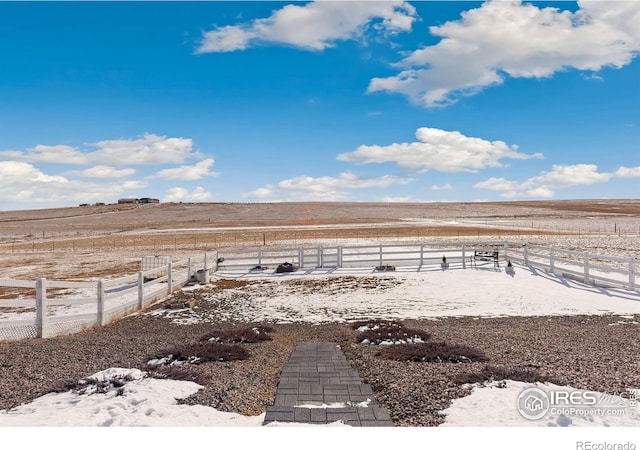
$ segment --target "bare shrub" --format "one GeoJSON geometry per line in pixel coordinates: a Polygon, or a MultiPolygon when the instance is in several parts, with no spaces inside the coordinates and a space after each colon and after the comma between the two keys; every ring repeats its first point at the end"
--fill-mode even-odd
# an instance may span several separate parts
{"type": "Polygon", "coordinates": [[[469,346],[454,344],[449,344],[445,342],[427,342],[429,343],[407,344],[403,344],[387,346],[383,347],[378,351],[377,355],[385,359],[402,361],[425,362],[452,362],[457,363],[483,361],[488,361],[487,356],[480,350],[469,346]]]}
{"type": "Polygon", "coordinates": [[[57,380],[53,382],[50,388],[49,392],[56,393],[62,393],[75,390],[78,388],[79,384],[77,380],[67,379],[69,380],[57,380]]]}
{"type": "Polygon", "coordinates": [[[406,328],[400,322],[394,321],[360,321],[352,324],[352,328],[359,331],[356,342],[377,345],[384,344],[417,343],[429,340],[431,336],[429,332],[418,329],[406,328]]]}
{"type": "Polygon", "coordinates": [[[207,362],[218,361],[222,362],[247,359],[249,356],[249,352],[239,345],[231,345],[208,342],[196,342],[198,343],[183,344],[155,353],[150,359],[148,365],[156,366],[161,365],[169,365],[198,364],[207,362]]]}
{"type": "Polygon", "coordinates": [[[274,331],[274,329],[268,326],[256,326],[258,327],[248,328],[250,327],[228,330],[215,330],[202,336],[199,340],[204,341],[220,343],[254,343],[262,341],[267,341],[272,339],[269,333],[274,331]]]}
{"type": "Polygon", "coordinates": [[[548,382],[561,385],[566,383],[553,377],[545,376],[541,375],[537,370],[533,369],[508,368],[504,367],[487,365],[480,371],[455,375],[451,378],[454,382],[462,384],[471,383],[483,383],[495,381],[510,380],[531,383],[541,382],[543,383],[548,382]]]}
{"type": "Polygon", "coordinates": [[[203,385],[207,383],[208,379],[200,373],[195,371],[188,367],[182,366],[159,366],[147,372],[149,377],[160,379],[168,379],[182,381],[191,381],[203,385]]]}

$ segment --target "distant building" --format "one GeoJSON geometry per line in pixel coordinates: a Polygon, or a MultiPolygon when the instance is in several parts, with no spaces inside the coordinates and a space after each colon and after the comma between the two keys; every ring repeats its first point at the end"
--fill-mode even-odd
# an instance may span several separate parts
{"type": "Polygon", "coordinates": [[[159,199],[149,198],[141,198],[140,200],[139,198],[139,203],[146,204],[159,204],[160,202],[160,200],[159,199]]]}
{"type": "Polygon", "coordinates": [[[118,200],[118,204],[135,204],[139,203],[139,200],[136,198],[124,198],[118,200]]]}

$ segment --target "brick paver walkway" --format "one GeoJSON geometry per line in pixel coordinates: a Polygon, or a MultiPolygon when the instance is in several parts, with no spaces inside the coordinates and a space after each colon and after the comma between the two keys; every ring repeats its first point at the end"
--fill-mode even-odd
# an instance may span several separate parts
{"type": "Polygon", "coordinates": [[[316,424],[324,424],[340,421],[352,426],[394,426],[387,411],[376,403],[371,386],[362,383],[356,371],[352,369],[337,344],[324,342],[322,343],[300,343],[291,355],[289,360],[283,368],[277,389],[274,405],[267,407],[264,424],[275,422],[286,422],[316,424]]]}

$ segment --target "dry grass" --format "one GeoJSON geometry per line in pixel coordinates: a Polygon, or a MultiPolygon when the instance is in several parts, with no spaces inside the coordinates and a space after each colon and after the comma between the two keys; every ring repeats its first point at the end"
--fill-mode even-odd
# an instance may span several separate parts
{"type": "Polygon", "coordinates": [[[139,270],[140,257],[150,255],[170,255],[176,260],[226,247],[258,246],[288,243],[292,245],[322,241],[372,239],[422,240],[437,239],[529,238],[550,235],[575,235],[575,221],[589,216],[589,222],[631,220],[625,229],[640,230],[633,220],[640,214],[640,200],[577,200],[571,201],[469,203],[329,203],[233,204],[213,203],[142,205],[115,205],[18,211],[0,211],[0,258],[9,278],[34,279],[34,273],[51,279],[68,280],[127,275],[139,270]],[[545,229],[550,221],[568,220],[567,228],[545,229]],[[505,221],[525,221],[523,226],[503,227],[505,221]]]}

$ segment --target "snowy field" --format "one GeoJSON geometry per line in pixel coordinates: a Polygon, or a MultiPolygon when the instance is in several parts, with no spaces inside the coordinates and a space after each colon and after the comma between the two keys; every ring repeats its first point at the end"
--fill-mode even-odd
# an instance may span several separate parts
{"type": "MultiPolygon", "coordinates": [[[[609,326],[626,326],[640,332],[640,293],[616,289],[597,288],[517,265],[513,275],[506,274],[503,268],[496,270],[490,265],[464,269],[452,265],[448,270],[407,268],[390,272],[377,272],[371,269],[316,270],[283,274],[231,271],[216,273],[213,283],[222,278],[248,281],[244,286],[209,294],[206,286],[184,287],[186,291],[197,289],[204,298],[233,305],[228,320],[287,322],[306,322],[313,324],[378,317],[390,319],[431,319],[449,316],[491,317],[572,315],[606,315],[610,317],[609,326]]],[[[217,411],[211,407],[179,405],[176,400],[195,393],[200,387],[192,382],[150,379],[138,370],[107,368],[93,377],[100,380],[121,373],[130,374],[125,386],[100,393],[87,389],[83,392],[51,393],[10,411],[0,411],[0,426],[11,427],[37,426],[72,427],[261,427],[263,416],[249,417],[217,411]]],[[[447,418],[442,428],[453,427],[640,427],[640,416],[631,416],[632,409],[627,403],[628,415],[573,417],[561,414],[551,414],[541,421],[528,420],[519,415],[514,405],[525,384],[509,381],[503,386],[475,386],[469,396],[457,400],[447,409],[441,412],[447,418]]],[[[158,309],[144,314],[164,315],[180,325],[208,321],[207,313],[196,308],[179,310],[158,309]]],[[[629,401],[621,398],[608,398],[612,403],[621,404],[629,401]]]]}
{"type": "MultiPolygon", "coordinates": [[[[359,430],[337,424],[331,427],[261,427],[263,416],[249,417],[218,411],[210,407],[179,405],[178,401],[201,388],[192,382],[151,379],[129,368],[107,368],[93,377],[99,379],[119,373],[130,375],[124,386],[100,393],[90,391],[49,394],[9,411],[0,411],[0,425],[9,442],[24,441],[25,427],[38,427],[39,440],[64,442],[67,448],[93,447],[111,449],[115,446],[152,445],[169,448],[187,445],[225,446],[243,444],[271,448],[291,448],[317,441],[326,445],[397,445],[399,441],[435,448],[567,448],[576,449],[578,441],[595,444],[632,442],[640,449],[634,430],[640,426],[639,414],[611,415],[585,414],[576,417],[553,412],[538,422],[522,418],[515,407],[518,396],[527,385],[509,380],[501,385],[472,386],[470,395],[454,401],[443,413],[446,422],[438,428],[359,430]]],[[[370,269],[317,270],[283,275],[226,271],[216,276],[248,283],[215,295],[200,287],[189,287],[214,301],[232,302],[229,320],[289,322],[302,321],[313,324],[371,318],[436,320],[451,316],[490,317],[580,315],[603,315],[610,318],[609,326],[627,327],[640,336],[640,292],[594,287],[517,265],[514,276],[485,267],[464,270],[454,264],[445,272],[437,268],[399,268],[394,272],[376,272],[370,269]]],[[[580,214],[537,220],[505,218],[489,220],[464,211],[455,219],[450,212],[431,220],[419,216],[407,219],[405,224],[490,227],[497,226],[515,231],[512,235],[483,236],[481,240],[512,240],[614,256],[640,258],[640,221],[636,216],[589,219],[580,214]],[[521,235],[515,230],[573,231],[566,236],[521,235]]],[[[3,253],[0,258],[5,266],[5,277],[32,278],[39,272],[52,279],[104,276],[118,264],[112,276],[128,275],[148,249],[132,249],[90,252],[3,253]]],[[[196,309],[156,310],[150,313],[164,315],[177,323],[186,324],[212,320],[207,311],[196,309]]],[[[324,242],[318,239],[296,240],[295,245],[354,244],[354,239],[335,238],[324,242]]],[[[180,259],[200,253],[187,247],[174,251],[172,246],[157,251],[180,259]]],[[[610,406],[624,405],[628,412],[633,409],[626,399],[609,397],[610,406]]],[[[424,236],[415,241],[456,240],[450,237],[424,236]]],[[[539,384],[542,389],[574,389],[539,384]]],[[[355,244],[367,244],[371,239],[357,238],[355,244]]],[[[73,313],[81,313],[84,305],[75,305],[73,313]]],[[[397,242],[401,239],[386,238],[375,241],[397,242]]],[[[7,310],[2,317],[18,317],[7,310]]]]}

